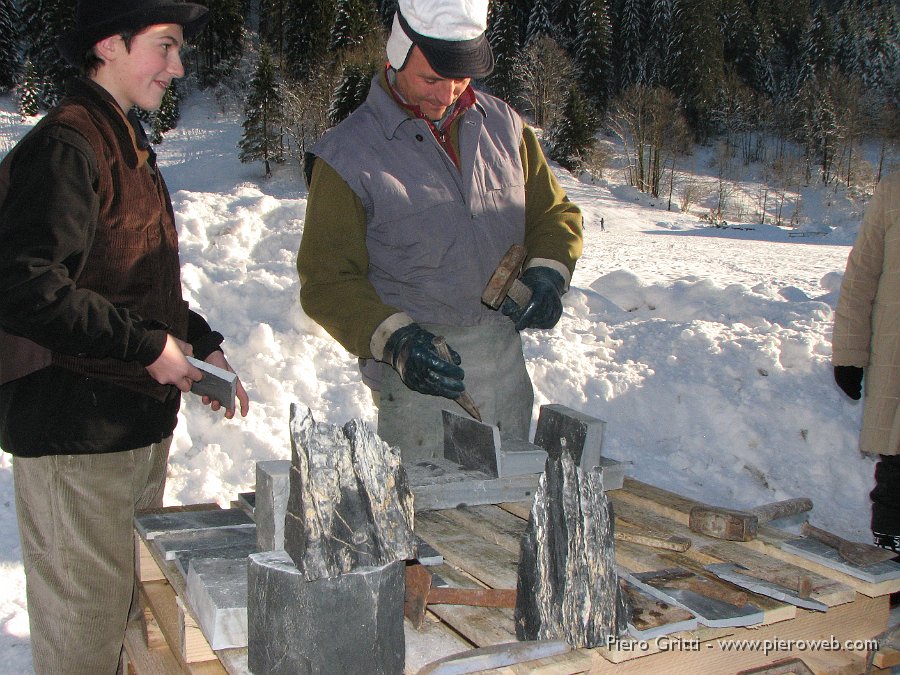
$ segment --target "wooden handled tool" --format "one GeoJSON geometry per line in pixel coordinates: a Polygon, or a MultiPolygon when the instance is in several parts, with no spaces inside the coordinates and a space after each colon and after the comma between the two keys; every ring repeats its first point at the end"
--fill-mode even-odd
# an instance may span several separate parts
{"type": "Polygon", "coordinates": [[[812,501],[807,498],[795,498],[756,507],[747,511],[742,511],[704,505],[699,505],[692,508],[689,517],[689,526],[691,530],[714,538],[732,541],[750,541],[756,536],[759,524],[808,511],[814,507],[812,501]]]}
{"type": "Polygon", "coordinates": [[[866,566],[893,559],[897,554],[892,551],[875,546],[861,543],[851,542],[831,533],[811,525],[807,522],[801,526],[801,533],[805,536],[815,539],[837,550],[845,560],[859,566],[866,566]]]}
{"type": "Polygon", "coordinates": [[[418,630],[423,624],[426,607],[430,604],[441,604],[512,608],[516,607],[516,589],[468,588],[433,587],[434,575],[421,564],[406,565],[405,574],[404,614],[418,630]]]}
{"type": "MultiPolygon", "coordinates": [[[[470,395],[464,391],[455,401],[475,420],[482,422],[482,418],[478,409],[470,395]]],[[[444,361],[452,363],[452,358],[446,340],[443,336],[439,336],[431,340],[439,355],[444,361]]]]}
{"type": "Polygon", "coordinates": [[[482,302],[493,309],[499,309],[506,297],[512,299],[519,307],[523,307],[531,300],[532,290],[518,279],[523,264],[526,256],[526,250],[522,245],[515,244],[510,247],[486,285],[482,295],[482,302]]]}

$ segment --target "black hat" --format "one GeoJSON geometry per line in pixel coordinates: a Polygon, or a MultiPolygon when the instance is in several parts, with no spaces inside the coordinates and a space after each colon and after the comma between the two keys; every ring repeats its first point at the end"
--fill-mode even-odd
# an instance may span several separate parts
{"type": "Polygon", "coordinates": [[[413,45],[418,46],[434,71],[444,78],[481,78],[491,74],[494,64],[492,50],[485,34],[488,0],[400,0],[387,46],[388,59],[395,69],[402,69],[413,45]]]}
{"type": "Polygon", "coordinates": [[[207,8],[199,4],[174,0],[80,0],[76,8],[76,25],[59,40],[58,47],[63,57],[71,64],[78,65],[85,51],[101,40],[118,33],[136,31],[151,25],[164,24],[178,24],[182,26],[185,39],[192,37],[204,27],[209,17],[207,8]]]}

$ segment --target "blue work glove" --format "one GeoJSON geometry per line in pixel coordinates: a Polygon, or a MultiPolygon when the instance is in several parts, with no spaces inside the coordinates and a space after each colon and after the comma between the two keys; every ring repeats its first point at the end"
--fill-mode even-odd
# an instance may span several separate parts
{"type": "Polygon", "coordinates": [[[833,368],[835,381],[845,394],[853,400],[859,400],[861,397],[861,385],[864,372],[863,368],[854,366],[834,366],[833,368]]]}
{"type": "Polygon", "coordinates": [[[406,386],[420,393],[455,399],[459,397],[465,389],[463,381],[465,371],[459,366],[462,357],[450,348],[452,363],[442,359],[432,341],[436,336],[414,323],[397,330],[389,337],[385,346],[384,357],[397,372],[406,386]]]}
{"type": "Polygon", "coordinates": [[[546,329],[553,328],[559,320],[562,314],[562,305],[561,296],[564,290],[565,282],[561,274],[555,270],[548,267],[538,266],[526,269],[519,280],[532,290],[532,296],[530,300],[524,307],[520,307],[507,296],[500,308],[503,314],[510,317],[515,323],[516,330],[520,331],[526,328],[539,328],[546,329]]]}

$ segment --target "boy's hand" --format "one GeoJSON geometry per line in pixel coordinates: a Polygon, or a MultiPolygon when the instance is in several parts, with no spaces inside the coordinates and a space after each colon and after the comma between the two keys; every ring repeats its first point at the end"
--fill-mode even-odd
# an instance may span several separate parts
{"type": "Polygon", "coordinates": [[[151,377],[160,384],[176,386],[182,392],[189,392],[194,381],[199,381],[202,377],[202,371],[189,364],[184,356],[192,354],[192,348],[189,344],[178,339],[171,335],[167,335],[166,343],[160,356],[146,368],[151,377]]]}
{"type": "MultiPolygon", "coordinates": [[[[249,410],[249,397],[242,384],[239,377],[236,384],[236,398],[240,406],[241,416],[245,417],[249,410]]],[[[225,358],[224,353],[219,350],[215,350],[204,360],[213,365],[233,373],[235,372],[225,358]]],[[[205,395],[202,399],[203,404],[210,405],[213,411],[218,411],[222,406],[218,401],[212,400],[205,395]]],[[[235,409],[226,409],[225,418],[230,419],[234,417],[235,409]]]]}

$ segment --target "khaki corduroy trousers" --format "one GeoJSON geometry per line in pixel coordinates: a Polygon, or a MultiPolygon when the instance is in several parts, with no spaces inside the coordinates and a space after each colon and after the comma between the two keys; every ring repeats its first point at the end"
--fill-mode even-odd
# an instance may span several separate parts
{"type": "Polygon", "coordinates": [[[22,545],[34,670],[38,674],[111,675],[117,672],[134,588],[133,518],[136,511],[162,505],[171,436],[162,442],[130,451],[85,455],[54,455],[35,458],[13,458],[13,471],[18,526],[22,545]]]}

